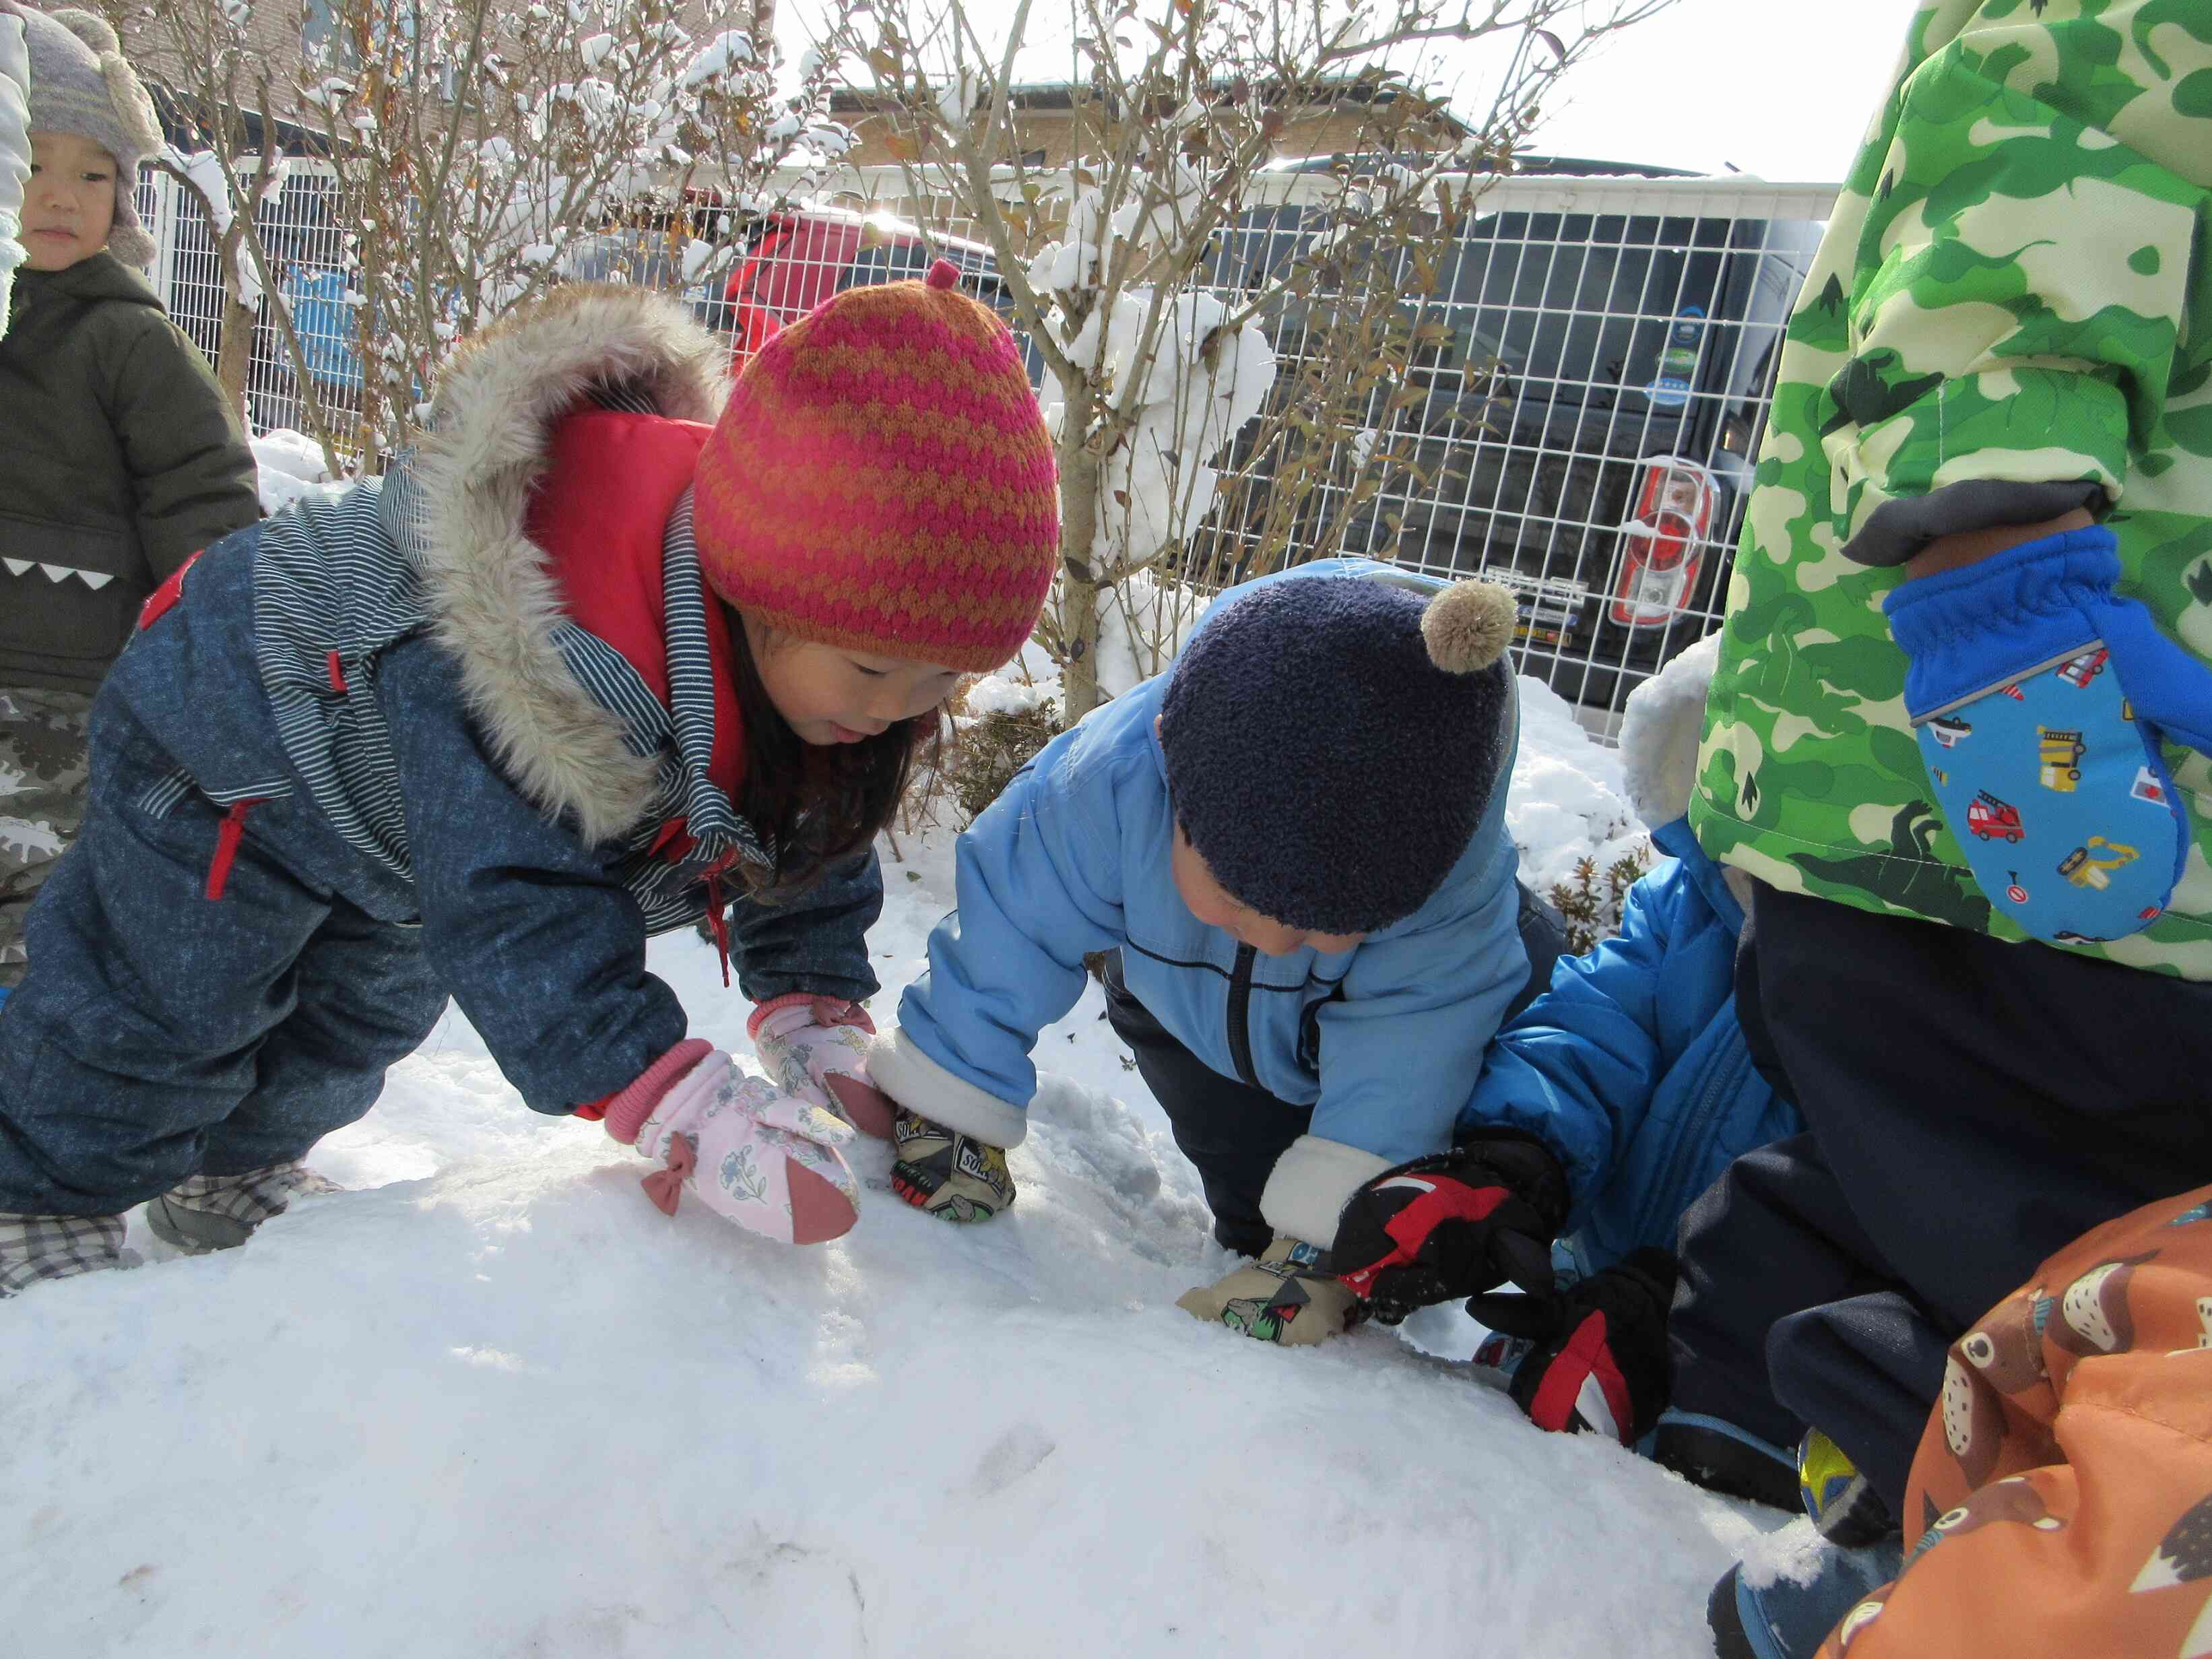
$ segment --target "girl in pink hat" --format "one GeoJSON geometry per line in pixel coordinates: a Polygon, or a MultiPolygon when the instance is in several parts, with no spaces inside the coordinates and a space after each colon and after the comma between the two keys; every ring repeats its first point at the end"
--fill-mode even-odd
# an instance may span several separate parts
{"type": "Polygon", "coordinates": [[[126,1208],[145,1201],[155,1232],[187,1249],[233,1245],[313,1181],[300,1161],[319,1137],[366,1113],[390,1064],[420,1044],[452,997],[533,1109],[595,1119],[659,1167],[647,1187],[670,1210],[685,1188],[749,1230],[801,1244],[837,1237],[854,1222],[857,1185],[838,1150],[853,1125],[887,1131],[890,1110],[866,1081],[867,929],[882,899],[872,848],[957,677],[1010,659],[1036,621],[1057,556],[1057,502],[1050,446],[1012,336],[940,264],[927,280],[846,292],[784,332],[748,364],[716,419],[722,349],[662,299],[626,289],[573,288],[477,337],[442,373],[430,433],[387,473],[223,539],[155,593],[92,714],[93,795],[82,836],[31,912],[32,971],[0,1013],[0,1291],[118,1262],[126,1208]],[[645,969],[647,939],[705,916],[755,1009],[748,1029],[772,1076],[750,1077],[688,1029],[676,995],[645,969]]]}

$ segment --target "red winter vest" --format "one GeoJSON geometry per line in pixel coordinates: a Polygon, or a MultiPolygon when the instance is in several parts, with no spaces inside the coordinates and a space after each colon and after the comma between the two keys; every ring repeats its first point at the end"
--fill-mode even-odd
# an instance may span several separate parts
{"type": "MultiPolygon", "coordinates": [[[[571,620],[620,653],[665,707],[670,703],[663,592],[663,538],[668,515],[690,482],[708,425],[623,411],[589,410],[566,417],[552,434],[547,465],[526,515],[526,533],[548,555],[548,567],[571,620]]],[[[713,784],[735,804],[744,774],[745,754],[741,716],[734,692],[734,650],[726,608],[708,591],[703,605],[714,683],[714,733],[708,773],[713,784]]],[[[690,843],[680,817],[665,824],[653,850],[672,860],[680,858],[690,843]]]]}

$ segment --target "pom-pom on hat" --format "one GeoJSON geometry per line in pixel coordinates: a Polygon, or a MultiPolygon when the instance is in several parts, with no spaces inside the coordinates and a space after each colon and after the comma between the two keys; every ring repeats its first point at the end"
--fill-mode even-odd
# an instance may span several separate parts
{"type": "Polygon", "coordinates": [[[957,290],[957,268],[939,259],[924,280],[850,289],[778,333],[744,367],[698,465],[694,493],[695,530],[704,577],[723,599],[755,620],[805,640],[975,672],[995,668],[1014,656],[1034,628],[1055,570],[1060,532],[1053,447],[1012,335],[990,309],[957,290]]]}
{"type": "Polygon", "coordinates": [[[1467,848],[1510,759],[1512,683],[1501,653],[1513,636],[1516,604],[1509,592],[1487,581],[1457,581],[1427,599],[1395,581],[1347,573],[1267,581],[1225,603],[1194,632],[1173,669],[1160,713],[1160,734],[1175,818],[1218,884],[1240,902],[1285,926],[1329,933],[1372,933],[1412,915],[1436,892],[1467,848]]]}
{"type": "Polygon", "coordinates": [[[114,216],[106,249],[122,263],[142,267],[152,262],[156,250],[135,213],[135,193],[141,163],[163,143],[159,120],[148,93],[120,52],[116,32],[103,18],[75,8],[49,12],[21,6],[30,70],[29,125],[31,131],[72,134],[88,138],[113,156],[117,163],[114,216]]]}

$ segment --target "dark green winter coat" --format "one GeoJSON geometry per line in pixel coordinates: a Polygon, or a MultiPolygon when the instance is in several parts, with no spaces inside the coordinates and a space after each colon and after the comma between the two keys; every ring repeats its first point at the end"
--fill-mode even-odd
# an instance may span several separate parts
{"type": "Polygon", "coordinates": [[[254,459],[203,356],[170,321],[144,280],[103,252],[58,272],[17,271],[9,330],[0,341],[0,685],[94,690],[128,636],[140,605],[155,586],[194,552],[259,516],[254,459]]]}

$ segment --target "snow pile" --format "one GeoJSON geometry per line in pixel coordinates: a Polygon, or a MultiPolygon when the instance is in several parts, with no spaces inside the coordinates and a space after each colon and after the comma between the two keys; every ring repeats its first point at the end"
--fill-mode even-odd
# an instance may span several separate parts
{"type": "MultiPolygon", "coordinates": [[[[1764,1524],[1593,1437],[1540,1435],[1468,1373],[1374,1328],[1316,1349],[1279,1351],[1191,1321],[1172,1299],[1224,1270],[1191,1170],[1108,1025],[1096,985],[1036,1048],[1048,1077],[1012,1165],[1019,1202],[988,1226],[960,1230],[908,1210],[886,1190],[889,1149],[862,1145],[863,1218],[844,1240],[796,1251],[744,1235],[694,1203],[665,1219],[638,1190],[643,1164],[589,1124],[528,1113],[457,1012],[390,1075],[377,1111],[319,1150],[315,1164],[354,1190],[299,1204],[242,1250],[45,1287],[0,1309],[0,1488],[17,1495],[0,1619],[16,1652],[86,1656],[263,1652],[440,1659],[774,1651],[1085,1656],[1496,1651],[1704,1659],[1705,1592],[1764,1524]]],[[[887,1015],[952,896],[949,841],[886,848],[887,906],[872,939],[887,1015]]],[[[721,987],[712,951],[685,932],[654,942],[650,963],[684,997],[697,1032],[742,1054],[747,1004],[721,987]]],[[[1524,755],[1543,750],[1553,786],[1573,775],[1572,746],[1534,696],[1524,755]]],[[[1453,1309],[1423,1316],[1446,1336],[1472,1329],[1453,1309]]],[[[132,1246],[165,1255],[134,1217],[132,1246]]]]}
{"type": "Polygon", "coordinates": [[[1030,284],[1055,301],[1048,325],[1060,349],[1087,383],[1070,410],[1070,387],[1055,379],[1040,395],[1043,413],[1056,435],[1068,420],[1108,423],[1113,438],[1096,494],[1095,545],[1121,569],[1141,565],[1171,544],[1192,535],[1212,509],[1218,477],[1211,463],[1262,406],[1276,377],[1276,356],[1266,333],[1254,322],[1232,325],[1231,308],[1218,295],[1194,289],[1164,294],[1149,283],[1109,282],[1115,246],[1170,247],[1205,197],[1206,179],[1188,163],[1174,160],[1159,177],[1133,180],[1126,204],[1110,212],[1099,190],[1085,187],[1075,192],[1061,239],[1041,248],[1028,269],[1030,284]]]}
{"type": "Polygon", "coordinates": [[[305,496],[337,491],[345,484],[329,471],[321,447],[305,434],[284,427],[254,436],[250,441],[258,468],[258,485],[263,513],[271,515],[305,496]]]}
{"type": "Polygon", "coordinates": [[[1601,872],[1634,850],[1647,833],[1629,802],[1618,751],[1597,744],[1577,720],[1571,706],[1542,682],[1523,674],[1519,679],[1522,720],[1519,750],[1507,810],[1507,828],[1521,853],[1521,878],[1540,895],[1571,876],[1577,860],[1588,855],[1601,872]]]}
{"type": "MultiPolygon", "coordinates": [[[[220,248],[232,223],[245,209],[231,191],[230,178],[221,158],[210,150],[199,150],[187,156],[172,145],[163,149],[162,161],[179,171],[204,201],[209,240],[220,248]]],[[[248,249],[241,242],[234,263],[239,301],[246,309],[258,312],[264,295],[260,273],[248,249]]],[[[268,191],[280,191],[289,164],[283,161],[273,165],[268,191]]],[[[258,166],[258,156],[249,154],[238,157],[234,165],[245,177],[258,166]]],[[[275,199],[264,191],[264,200],[275,199]]]]}

